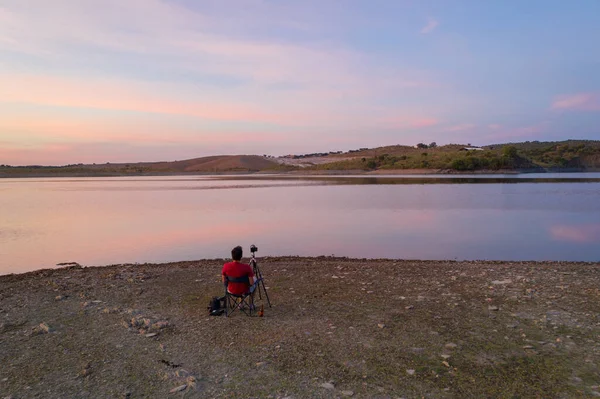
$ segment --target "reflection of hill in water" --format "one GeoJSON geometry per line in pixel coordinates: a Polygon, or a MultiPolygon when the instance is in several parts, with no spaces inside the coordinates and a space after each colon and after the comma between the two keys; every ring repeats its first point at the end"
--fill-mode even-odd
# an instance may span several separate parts
{"type": "Polygon", "coordinates": [[[490,175],[491,176],[472,176],[456,175],[450,176],[446,175],[438,176],[434,175],[422,176],[384,177],[380,176],[376,177],[368,177],[358,176],[354,177],[346,176],[254,176],[233,176],[215,177],[219,180],[252,180],[259,181],[263,180],[278,181],[297,181],[299,185],[309,183],[327,185],[390,185],[405,184],[409,185],[436,184],[502,184],[527,183],[600,183],[600,174],[591,172],[590,176],[581,176],[581,174],[574,176],[553,174],[546,177],[538,175],[529,177],[527,175],[511,176],[507,177],[490,175]]]}

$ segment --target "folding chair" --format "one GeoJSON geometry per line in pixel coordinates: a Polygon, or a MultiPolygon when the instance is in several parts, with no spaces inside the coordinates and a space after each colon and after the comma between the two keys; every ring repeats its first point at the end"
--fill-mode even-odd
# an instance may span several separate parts
{"type": "Polygon", "coordinates": [[[227,317],[233,313],[237,308],[248,316],[252,316],[255,310],[253,294],[254,291],[257,286],[258,281],[255,281],[254,285],[250,285],[248,276],[237,278],[225,276],[225,314],[227,317]],[[229,292],[227,288],[229,282],[236,283],[245,283],[248,287],[248,291],[245,293],[240,295],[229,292]]]}

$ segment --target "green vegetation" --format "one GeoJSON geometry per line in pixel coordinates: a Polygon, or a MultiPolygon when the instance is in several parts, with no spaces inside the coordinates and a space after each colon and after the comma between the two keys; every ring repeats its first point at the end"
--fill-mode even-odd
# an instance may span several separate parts
{"type": "Polygon", "coordinates": [[[494,171],[505,170],[537,170],[554,169],[587,170],[600,168],[600,141],[578,141],[570,140],[561,142],[536,142],[514,143],[487,146],[480,149],[466,150],[467,146],[453,144],[439,147],[433,143],[428,146],[420,142],[416,147],[396,146],[361,151],[354,154],[357,158],[349,159],[315,166],[310,169],[323,170],[385,170],[432,169],[464,171],[490,170],[494,171]]]}

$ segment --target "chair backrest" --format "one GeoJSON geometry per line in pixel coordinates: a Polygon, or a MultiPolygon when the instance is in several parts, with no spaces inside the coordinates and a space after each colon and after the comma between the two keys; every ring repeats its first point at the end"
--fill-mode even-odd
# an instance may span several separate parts
{"type": "Polygon", "coordinates": [[[244,283],[250,286],[249,278],[247,274],[246,276],[238,277],[225,276],[225,278],[226,284],[230,282],[235,283],[244,283]]]}

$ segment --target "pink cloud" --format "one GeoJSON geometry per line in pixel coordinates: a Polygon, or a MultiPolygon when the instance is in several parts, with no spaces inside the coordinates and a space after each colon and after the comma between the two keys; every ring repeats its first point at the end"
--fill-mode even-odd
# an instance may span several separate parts
{"type": "Polygon", "coordinates": [[[491,124],[487,126],[489,127],[487,128],[491,129],[496,130],[501,128],[502,126],[503,125],[495,124],[491,124]]]}
{"type": "Polygon", "coordinates": [[[418,127],[416,128],[423,127],[427,127],[436,125],[440,122],[435,118],[423,118],[421,119],[417,119],[412,121],[411,124],[412,127],[418,127]]]}
{"type": "Polygon", "coordinates": [[[587,225],[573,226],[562,225],[552,226],[550,229],[550,233],[553,239],[560,241],[576,242],[581,243],[600,243],[600,224],[591,224],[587,225]]]}
{"type": "Polygon", "coordinates": [[[205,119],[222,120],[266,121],[276,122],[282,120],[281,116],[275,113],[261,110],[259,106],[235,104],[230,102],[225,103],[211,102],[190,98],[186,99],[183,93],[177,99],[172,86],[158,84],[147,84],[130,81],[125,82],[112,80],[85,80],[69,78],[58,78],[29,75],[5,75],[0,75],[0,101],[81,108],[90,108],[121,111],[130,111],[177,115],[188,115],[205,119]]]}
{"type": "Polygon", "coordinates": [[[429,17],[428,20],[427,24],[422,28],[420,32],[423,34],[427,34],[431,32],[436,29],[436,28],[439,24],[439,23],[436,19],[429,17]]]}
{"type": "Polygon", "coordinates": [[[600,93],[578,93],[576,94],[564,95],[556,97],[551,107],[554,110],[568,110],[591,111],[600,111],[600,93]]]}

